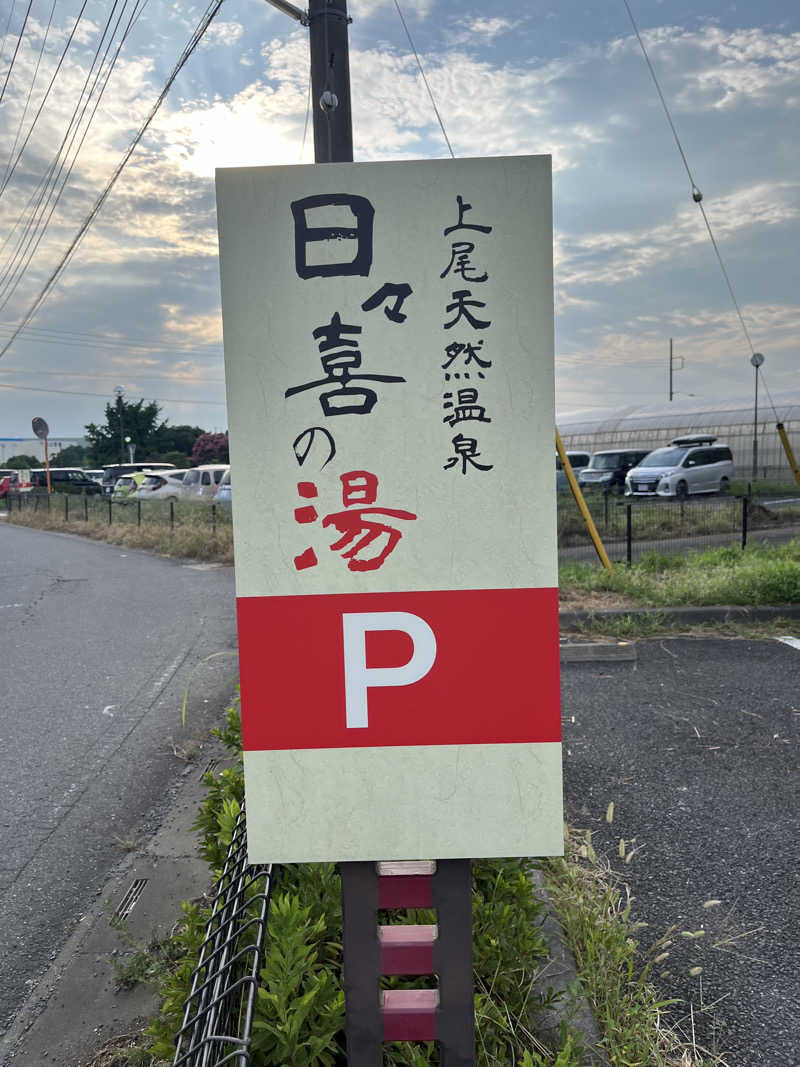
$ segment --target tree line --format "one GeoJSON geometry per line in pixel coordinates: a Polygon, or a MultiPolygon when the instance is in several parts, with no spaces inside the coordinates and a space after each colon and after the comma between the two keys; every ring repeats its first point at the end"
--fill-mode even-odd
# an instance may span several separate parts
{"type": "MultiPolygon", "coordinates": [[[[135,446],[134,461],[139,462],[160,462],[171,463],[180,468],[209,463],[228,463],[228,433],[211,433],[198,426],[170,425],[166,419],[160,420],[161,410],[157,402],[120,400],[105,405],[105,422],[100,424],[91,423],[85,426],[87,445],[69,445],[50,457],[51,465],[63,467],[99,468],[115,462],[129,462],[129,446],[125,439],[130,437],[130,444],[135,446]]],[[[21,454],[5,460],[3,466],[13,469],[27,469],[41,466],[41,458],[21,454]]]]}

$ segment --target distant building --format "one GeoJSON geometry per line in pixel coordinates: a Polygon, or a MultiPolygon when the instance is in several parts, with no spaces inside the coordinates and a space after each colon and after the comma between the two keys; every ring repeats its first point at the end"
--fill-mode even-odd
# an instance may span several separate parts
{"type": "MultiPolygon", "coordinates": [[[[26,438],[18,437],[0,437],[0,466],[3,466],[7,459],[17,455],[29,455],[39,457],[44,466],[44,442],[35,437],[26,438]]],[[[48,441],[50,457],[62,449],[72,445],[86,446],[88,440],[84,437],[65,437],[51,436],[48,441]]]]}
{"type": "MultiPolygon", "coordinates": [[[[683,400],[678,402],[600,409],[557,415],[557,424],[566,448],[597,451],[619,447],[637,447],[654,449],[668,443],[671,438],[697,432],[715,435],[732,449],[739,479],[747,480],[752,472],[754,409],[740,404],[693,404],[683,400]]],[[[775,398],[776,408],[774,413],[768,398],[759,399],[758,426],[758,475],[760,479],[794,481],[775,427],[777,421],[783,422],[796,456],[800,457],[800,394],[784,395],[775,398]]]]}

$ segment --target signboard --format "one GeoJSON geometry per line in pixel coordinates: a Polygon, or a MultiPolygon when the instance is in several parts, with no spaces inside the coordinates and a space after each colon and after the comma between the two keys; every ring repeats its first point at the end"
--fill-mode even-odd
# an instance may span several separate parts
{"type": "Polygon", "coordinates": [[[235,479],[233,510],[250,862],[544,855],[562,851],[561,765],[555,521],[551,169],[549,156],[218,170],[216,174],[231,458],[235,479]]]}

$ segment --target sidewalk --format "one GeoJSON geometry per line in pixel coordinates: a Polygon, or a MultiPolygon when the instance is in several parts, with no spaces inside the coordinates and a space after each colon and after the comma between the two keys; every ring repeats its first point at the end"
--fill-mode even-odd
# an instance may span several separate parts
{"type": "Polygon", "coordinates": [[[228,763],[228,751],[213,737],[204,746],[195,763],[187,765],[174,800],[160,828],[146,844],[125,856],[99,896],[92,902],[77,929],[53,961],[47,973],[33,989],[9,1030],[0,1040],[1,1067],[41,1067],[87,1067],[97,1050],[113,1038],[132,1032],[159,1008],[155,997],[142,985],[129,990],[117,990],[112,959],[127,948],[111,925],[111,916],[132,907],[123,921],[126,932],[139,944],[147,943],[156,934],[167,935],[180,915],[180,902],[200,897],[209,887],[209,868],[196,852],[197,835],[191,828],[206,792],[201,777],[212,762],[228,763]]]}

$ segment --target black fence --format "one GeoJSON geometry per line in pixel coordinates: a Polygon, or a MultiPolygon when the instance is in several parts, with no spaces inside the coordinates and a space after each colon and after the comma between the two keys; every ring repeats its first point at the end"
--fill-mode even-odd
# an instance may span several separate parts
{"type": "Polygon", "coordinates": [[[201,524],[215,534],[218,528],[231,527],[231,510],[229,505],[218,504],[212,499],[147,500],[136,497],[129,499],[117,499],[99,494],[91,495],[56,492],[50,493],[35,491],[9,493],[4,502],[10,512],[42,513],[65,522],[102,522],[109,525],[124,524],[140,526],[156,524],[173,528],[184,523],[201,524]]]}
{"type": "MultiPolygon", "coordinates": [[[[684,500],[665,498],[627,498],[604,493],[586,494],[586,500],[609,558],[616,562],[634,562],[649,553],[678,554],[713,546],[741,545],[757,542],[781,543],[800,536],[800,492],[791,488],[784,494],[729,496],[698,495],[684,500]]],[[[572,497],[559,501],[558,518],[558,537],[559,559],[564,562],[597,560],[597,556],[584,521],[572,497]]]]}

